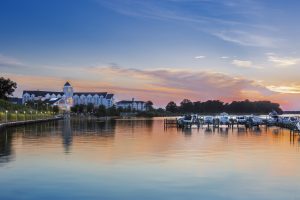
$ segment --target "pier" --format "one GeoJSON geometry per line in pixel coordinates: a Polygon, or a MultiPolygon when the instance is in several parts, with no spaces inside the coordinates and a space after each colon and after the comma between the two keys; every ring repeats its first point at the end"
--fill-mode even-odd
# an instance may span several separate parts
{"type": "Polygon", "coordinates": [[[259,127],[263,126],[267,128],[270,126],[274,126],[289,129],[292,135],[300,135],[300,129],[296,126],[296,122],[291,122],[287,123],[280,121],[273,123],[267,122],[269,121],[265,119],[260,122],[262,123],[257,123],[250,121],[240,122],[232,118],[229,119],[227,123],[222,123],[218,118],[214,118],[211,122],[205,122],[205,121],[202,116],[196,120],[187,121],[181,120],[183,121],[177,120],[180,118],[170,118],[172,119],[165,118],[164,121],[164,127],[165,129],[174,127],[184,129],[190,129],[193,127],[197,128],[204,127],[211,128],[209,127],[216,128],[220,128],[224,127],[233,129],[235,127],[239,129],[240,128],[250,129],[254,127],[260,128],[259,127]]]}

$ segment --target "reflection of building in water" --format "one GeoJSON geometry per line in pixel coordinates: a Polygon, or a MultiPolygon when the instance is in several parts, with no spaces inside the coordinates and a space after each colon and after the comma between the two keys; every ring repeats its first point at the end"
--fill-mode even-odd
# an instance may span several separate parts
{"type": "Polygon", "coordinates": [[[12,140],[13,136],[12,131],[13,133],[12,128],[11,128],[1,131],[0,136],[0,166],[1,164],[2,163],[6,163],[11,161],[14,155],[14,153],[12,147],[12,140]]]}
{"type": "Polygon", "coordinates": [[[63,121],[62,134],[63,140],[63,144],[65,149],[65,153],[70,153],[70,146],[71,148],[73,138],[71,126],[71,121],[70,119],[66,119],[63,121]]]}
{"type": "Polygon", "coordinates": [[[115,129],[116,123],[114,120],[110,121],[104,121],[106,122],[101,121],[98,121],[93,119],[89,120],[79,118],[76,118],[72,119],[72,129],[73,135],[93,135],[110,137],[111,136],[113,137],[115,133],[115,129]]]}
{"type": "Polygon", "coordinates": [[[150,119],[151,120],[145,119],[139,119],[135,120],[129,119],[125,119],[123,120],[117,120],[117,127],[123,129],[121,128],[127,129],[129,129],[133,132],[137,129],[143,128],[144,129],[146,133],[152,133],[153,125],[154,120],[150,119]]]}

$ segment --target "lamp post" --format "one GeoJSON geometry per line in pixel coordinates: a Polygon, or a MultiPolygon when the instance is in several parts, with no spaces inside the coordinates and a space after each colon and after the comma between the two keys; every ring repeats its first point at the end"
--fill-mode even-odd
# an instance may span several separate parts
{"type": "Polygon", "coordinates": [[[46,108],[48,112],[48,104],[50,103],[46,103],[47,107],[46,108]]]}
{"type": "Polygon", "coordinates": [[[15,111],[16,115],[16,121],[18,121],[18,111],[17,110],[15,111]]]}
{"type": "Polygon", "coordinates": [[[24,111],[24,121],[26,121],[26,111],[24,111]]]}
{"type": "Polygon", "coordinates": [[[30,111],[30,117],[31,115],[30,119],[32,120],[32,111],[30,111]]]}
{"type": "Polygon", "coordinates": [[[8,110],[5,111],[6,115],[6,124],[8,121],[8,110]]]}
{"type": "Polygon", "coordinates": [[[35,119],[37,120],[37,114],[38,112],[36,110],[36,115],[35,119]]]}

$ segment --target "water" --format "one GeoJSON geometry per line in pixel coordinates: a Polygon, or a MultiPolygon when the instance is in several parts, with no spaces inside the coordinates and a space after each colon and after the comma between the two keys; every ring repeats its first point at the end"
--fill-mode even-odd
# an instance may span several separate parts
{"type": "Polygon", "coordinates": [[[184,131],[173,128],[164,130],[162,119],[157,118],[153,120],[120,120],[109,123],[82,120],[62,121],[2,130],[0,136],[0,199],[119,199],[248,199],[300,199],[300,136],[291,137],[288,130],[273,127],[249,130],[241,129],[221,129],[209,130],[203,128],[184,131]]]}

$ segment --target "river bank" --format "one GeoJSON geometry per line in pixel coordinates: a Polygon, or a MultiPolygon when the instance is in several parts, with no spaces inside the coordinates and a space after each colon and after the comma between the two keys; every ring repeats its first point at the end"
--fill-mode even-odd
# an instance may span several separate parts
{"type": "Polygon", "coordinates": [[[0,131],[3,128],[15,126],[17,126],[31,124],[45,122],[59,120],[63,119],[63,117],[56,117],[52,118],[41,119],[33,120],[19,121],[15,121],[0,123],[0,131]]]}

